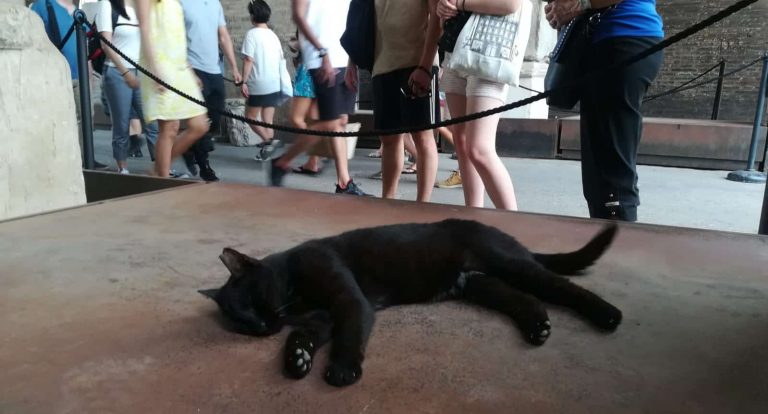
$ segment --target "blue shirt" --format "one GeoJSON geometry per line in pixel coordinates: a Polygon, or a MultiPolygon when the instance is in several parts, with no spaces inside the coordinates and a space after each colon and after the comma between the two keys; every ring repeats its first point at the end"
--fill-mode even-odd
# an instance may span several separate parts
{"type": "Polygon", "coordinates": [[[181,0],[184,13],[188,52],[188,62],[195,69],[212,74],[222,74],[219,63],[219,38],[218,33],[219,27],[226,27],[223,9],[219,0],[181,0]]]}
{"type": "MultiPolygon", "coordinates": [[[[61,6],[56,0],[36,0],[30,9],[40,16],[43,21],[46,32],[50,40],[53,42],[53,33],[51,23],[49,19],[46,1],[50,1],[59,27],[59,33],[62,40],[74,22],[73,18],[65,7],[61,6]]],[[[77,62],[77,56],[76,37],[74,32],[67,41],[61,51],[69,65],[72,79],[78,79],[79,72],[77,62]]]]}
{"type": "Polygon", "coordinates": [[[607,12],[602,15],[600,24],[596,27],[593,39],[596,42],[607,38],[618,37],[653,37],[664,38],[664,33],[662,20],[656,9],[656,0],[625,0],[617,4],[615,8],[607,12]]]}

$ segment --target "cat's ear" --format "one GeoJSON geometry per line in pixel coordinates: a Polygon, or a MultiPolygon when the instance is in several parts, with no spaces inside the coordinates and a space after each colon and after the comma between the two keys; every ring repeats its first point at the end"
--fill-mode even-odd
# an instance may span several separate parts
{"type": "Polygon", "coordinates": [[[204,289],[198,290],[199,293],[206,297],[215,301],[216,301],[219,293],[220,289],[216,288],[218,289],[204,289]]]}
{"type": "Polygon", "coordinates": [[[220,259],[228,269],[232,276],[238,277],[243,275],[245,271],[246,266],[249,261],[249,257],[233,249],[229,248],[224,248],[222,253],[219,257],[220,259]]]}

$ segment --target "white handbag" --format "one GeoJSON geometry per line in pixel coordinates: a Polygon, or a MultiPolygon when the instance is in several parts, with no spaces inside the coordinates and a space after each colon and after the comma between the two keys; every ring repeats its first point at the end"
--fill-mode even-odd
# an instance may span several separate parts
{"type": "Polygon", "coordinates": [[[481,14],[473,14],[459,34],[454,50],[447,63],[447,68],[455,71],[464,76],[475,76],[482,79],[511,85],[518,86],[523,62],[530,34],[532,15],[532,5],[530,0],[522,0],[519,9],[514,13],[504,16],[497,16],[481,14]]]}

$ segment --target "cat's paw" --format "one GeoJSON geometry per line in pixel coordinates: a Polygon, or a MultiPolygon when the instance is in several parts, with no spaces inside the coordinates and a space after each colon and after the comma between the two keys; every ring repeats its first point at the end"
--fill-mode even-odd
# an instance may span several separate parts
{"type": "Polygon", "coordinates": [[[355,383],[362,377],[362,368],[359,363],[349,362],[331,362],[325,374],[325,381],[329,384],[338,387],[347,386],[355,383]]]}
{"type": "Polygon", "coordinates": [[[531,344],[536,346],[540,346],[544,344],[550,336],[551,330],[551,324],[549,320],[544,320],[539,322],[533,322],[529,324],[525,327],[523,327],[523,333],[526,341],[531,344]]]}
{"type": "Polygon", "coordinates": [[[289,336],[285,346],[284,363],[284,372],[289,378],[299,379],[303,378],[311,371],[315,346],[311,339],[305,335],[294,332],[289,336]]]}
{"type": "Polygon", "coordinates": [[[623,318],[622,313],[619,309],[607,302],[597,303],[591,311],[590,319],[594,324],[600,328],[611,332],[616,330],[623,318]]]}

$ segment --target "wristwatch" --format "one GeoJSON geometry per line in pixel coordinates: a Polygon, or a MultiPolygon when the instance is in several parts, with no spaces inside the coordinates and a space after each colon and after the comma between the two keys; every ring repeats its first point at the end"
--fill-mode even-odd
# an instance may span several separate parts
{"type": "Polygon", "coordinates": [[[319,49],[318,50],[318,56],[322,58],[323,57],[324,57],[328,54],[328,50],[325,48],[321,48],[319,49]]]}

